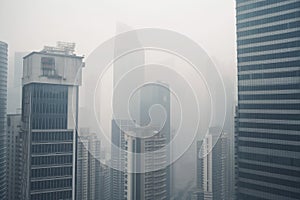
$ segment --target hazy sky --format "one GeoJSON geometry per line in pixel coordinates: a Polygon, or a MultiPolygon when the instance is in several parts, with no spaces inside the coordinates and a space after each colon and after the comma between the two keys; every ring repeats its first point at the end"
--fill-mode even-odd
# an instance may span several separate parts
{"type": "MultiPolygon", "coordinates": [[[[67,41],[77,43],[76,52],[87,56],[98,46],[104,41],[116,34],[116,23],[119,22],[126,24],[134,28],[162,28],[176,31],[189,37],[201,45],[213,59],[223,74],[234,80],[236,72],[235,33],[235,5],[234,0],[136,0],[21,0],[0,0],[0,41],[8,42],[10,58],[12,59],[15,51],[24,51],[28,52],[42,49],[44,45],[55,45],[57,41],[67,41]]],[[[193,173],[185,174],[185,179],[180,178],[180,181],[184,186],[194,178],[193,173]]]]}
{"type": "Polygon", "coordinates": [[[150,27],[164,28],[173,30],[184,34],[199,43],[219,65],[223,66],[229,74],[235,71],[235,6],[233,0],[183,0],[179,1],[171,0],[153,0],[149,1],[141,0],[80,0],[0,0],[0,40],[7,42],[9,45],[9,51],[11,56],[16,51],[26,51],[41,50],[44,45],[55,45],[56,41],[65,41],[76,42],[77,46],[76,49],[79,54],[87,55],[103,41],[113,36],[115,33],[116,22],[121,22],[135,28],[150,27]]]}

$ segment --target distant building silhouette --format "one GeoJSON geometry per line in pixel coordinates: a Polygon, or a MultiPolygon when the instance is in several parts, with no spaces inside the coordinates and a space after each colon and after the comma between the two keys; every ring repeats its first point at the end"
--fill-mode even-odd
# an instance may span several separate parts
{"type": "Polygon", "coordinates": [[[7,110],[8,114],[18,114],[22,111],[20,111],[21,107],[22,91],[22,85],[23,65],[23,57],[30,53],[28,52],[15,52],[14,55],[14,65],[9,69],[13,70],[12,76],[9,77],[13,77],[13,80],[8,82],[8,99],[7,110]]]}
{"type": "Polygon", "coordinates": [[[88,129],[80,129],[80,136],[78,137],[77,154],[77,182],[76,186],[77,186],[76,190],[77,196],[76,194],[77,199],[86,200],[92,200],[96,199],[98,200],[102,200],[103,194],[101,194],[101,188],[103,188],[102,182],[101,165],[100,160],[101,160],[100,156],[101,152],[101,142],[96,135],[91,133],[88,129]]]}
{"type": "MultiPolygon", "coordinates": [[[[130,167],[136,166],[128,166],[127,159],[135,159],[129,158],[125,151],[131,148],[133,152],[139,153],[146,152],[150,149],[163,148],[170,142],[170,93],[168,85],[160,83],[165,86],[153,85],[148,85],[141,88],[137,91],[128,109],[127,100],[124,96],[126,90],[134,86],[136,87],[143,83],[146,69],[142,68],[131,71],[134,67],[145,65],[145,56],[143,51],[137,51],[122,58],[114,63],[113,82],[114,87],[118,88],[114,93],[114,110],[120,119],[112,119],[112,130],[111,139],[112,143],[111,154],[111,198],[116,200],[123,199],[130,199],[134,200],[145,199],[169,199],[171,190],[171,171],[170,166],[158,171],[146,173],[133,173],[129,174],[125,171],[130,167]],[[166,114],[166,122],[158,136],[144,140],[137,137],[130,137],[125,131],[137,131],[136,123],[142,126],[146,126],[150,123],[149,116],[149,108],[155,104],[159,104],[164,107],[166,114]],[[127,83],[119,84],[120,80],[126,73],[127,83]],[[134,122],[129,120],[126,114],[128,111],[129,110],[134,122]],[[164,141],[160,146],[156,146],[156,142],[160,144],[162,140],[164,141]],[[146,144],[147,149],[143,148],[146,144]],[[118,150],[124,150],[124,153],[118,150]],[[152,176],[161,176],[154,178],[152,176]]],[[[117,38],[115,42],[115,47],[114,51],[116,56],[126,50],[132,50],[132,48],[142,47],[137,36],[133,31],[126,41],[121,41],[117,38]]],[[[170,161],[170,149],[165,149],[164,154],[165,158],[158,164],[165,165],[170,161]]],[[[126,25],[117,26],[118,31],[122,28],[129,29],[126,25]]],[[[160,119],[161,115],[155,117],[154,121],[160,119]]]]}

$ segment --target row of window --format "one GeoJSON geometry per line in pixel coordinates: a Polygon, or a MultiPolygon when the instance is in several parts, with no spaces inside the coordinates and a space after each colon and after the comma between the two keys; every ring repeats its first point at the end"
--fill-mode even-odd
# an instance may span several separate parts
{"type": "Polygon", "coordinates": [[[267,186],[258,185],[250,183],[247,183],[240,181],[239,180],[238,185],[241,187],[247,188],[263,192],[272,193],[272,194],[281,195],[283,197],[288,197],[295,198],[295,199],[299,198],[300,194],[300,193],[293,192],[281,189],[275,188],[274,188],[267,186]]]}
{"type": "Polygon", "coordinates": [[[52,141],[72,141],[73,139],[73,132],[32,132],[32,141],[35,142],[42,142],[47,141],[45,142],[52,141]]]}
{"type": "MultiPolygon", "coordinates": [[[[300,40],[297,41],[287,42],[277,44],[273,44],[261,46],[257,46],[253,47],[238,49],[237,52],[239,54],[249,53],[258,52],[274,50],[289,48],[300,47],[300,40]]],[[[300,21],[299,24],[296,26],[300,27],[300,21]]]]}
{"type": "Polygon", "coordinates": [[[281,90],[296,89],[300,89],[300,83],[296,83],[298,84],[290,84],[274,85],[264,85],[252,86],[254,85],[246,86],[238,86],[238,90],[241,91],[256,91],[273,90],[281,90]]]}
{"type": "Polygon", "coordinates": [[[50,192],[48,193],[32,194],[31,196],[31,200],[71,200],[72,198],[72,191],[71,190],[69,191],[50,192]]]}
{"type": "Polygon", "coordinates": [[[35,181],[31,182],[31,190],[41,190],[46,189],[63,188],[68,188],[72,187],[72,179],[70,178],[66,179],[50,180],[39,181],[35,181]]]}
{"type": "Polygon", "coordinates": [[[272,139],[282,140],[289,141],[300,141],[300,137],[297,135],[281,134],[263,133],[259,132],[255,132],[239,131],[238,133],[239,137],[257,138],[272,139]]]}
{"type": "Polygon", "coordinates": [[[72,167],[55,167],[51,168],[47,168],[33,169],[31,170],[31,174],[33,178],[45,177],[49,177],[66,176],[71,176],[72,174],[72,167]]]}
{"type": "Polygon", "coordinates": [[[278,78],[289,77],[300,77],[300,70],[297,70],[293,71],[287,71],[281,72],[263,73],[259,73],[251,74],[253,73],[248,74],[238,75],[238,79],[241,80],[258,79],[278,78]]]}
{"type": "Polygon", "coordinates": [[[42,69],[42,76],[51,77],[55,77],[55,76],[59,77],[57,74],[56,70],[55,69],[43,68],[42,69]]]}
{"type": "Polygon", "coordinates": [[[273,177],[269,176],[265,176],[253,174],[251,173],[239,172],[239,177],[248,179],[253,180],[261,181],[269,183],[277,184],[287,186],[289,187],[300,188],[300,182],[294,181],[283,179],[273,177]]]}
{"type": "Polygon", "coordinates": [[[240,159],[244,159],[256,161],[268,163],[272,163],[282,165],[289,166],[300,167],[300,159],[291,158],[285,157],[275,156],[259,154],[252,153],[238,152],[238,158],[240,159]]]}
{"type": "Polygon", "coordinates": [[[42,101],[39,101],[35,100],[32,105],[32,114],[63,114],[67,113],[68,109],[68,106],[67,102],[61,100],[57,101],[58,100],[49,102],[42,101]]]}
{"type": "Polygon", "coordinates": [[[278,62],[274,63],[263,64],[247,65],[243,66],[239,66],[238,69],[239,72],[243,71],[254,70],[258,70],[273,69],[282,68],[295,67],[299,67],[300,65],[300,60],[295,60],[297,61],[278,62]]]}
{"type": "Polygon", "coordinates": [[[237,197],[238,199],[247,200],[268,200],[266,199],[262,199],[264,198],[257,197],[247,194],[242,193],[242,191],[239,191],[238,195],[237,193],[237,197]]]}
{"type": "Polygon", "coordinates": [[[72,156],[73,155],[56,155],[54,156],[46,156],[32,157],[31,160],[31,164],[34,166],[39,165],[53,165],[68,164],[72,164],[73,159],[72,156]]]}
{"type": "MultiPolygon", "coordinates": [[[[242,14],[237,13],[237,20],[241,20],[246,19],[253,17],[255,17],[268,14],[276,13],[289,10],[292,9],[299,8],[300,6],[300,2],[294,2],[287,4],[271,8],[270,8],[259,10],[254,11],[242,14]]],[[[236,9],[239,11],[240,11],[240,8],[236,9]]],[[[268,1],[271,2],[272,4],[272,1],[268,1]]],[[[236,0],[238,1],[240,0],[236,0]]]]}
{"type": "Polygon", "coordinates": [[[33,117],[32,124],[32,129],[66,129],[67,127],[67,116],[65,115],[36,115],[33,117]]]}
{"type": "MultiPolygon", "coordinates": [[[[249,128],[266,129],[284,130],[288,130],[299,131],[300,129],[300,124],[294,125],[296,124],[279,124],[265,123],[261,123],[243,122],[239,122],[239,127],[244,128],[249,128]]],[[[298,152],[300,150],[300,146],[296,148],[298,152]]],[[[296,150],[292,150],[295,151],[297,151],[296,150]]]]}
{"type": "MultiPolygon", "coordinates": [[[[260,7],[265,6],[267,6],[273,4],[282,2],[286,2],[286,0],[270,0],[272,1],[266,0],[268,1],[253,2],[253,3],[242,6],[238,6],[237,9],[238,12],[247,10],[260,7]]],[[[240,3],[249,2],[248,0],[237,0],[237,6],[240,3]]]]}
{"type": "MultiPolygon", "coordinates": [[[[300,114],[274,114],[256,113],[239,113],[239,117],[240,119],[244,118],[249,119],[264,119],[281,120],[300,120],[300,114]]],[[[300,103],[299,105],[299,110],[300,108],[300,103]]],[[[300,124],[300,121],[299,122],[300,124]]]]}
{"type": "Polygon", "coordinates": [[[289,151],[300,152],[300,146],[298,145],[293,145],[277,144],[273,143],[257,142],[247,141],[239,140],[238,142],[239,146],[252,147],[264,148],[268,149],[283,150],[289,151]]]}
{"type": "Polygon", "coordinates": [[[37,154],[52,153],[69,153],[73,151],[73,144],[39,144],[35,145],[32,145],[32,149],[31,150],[33,154],[37,154]]]}
{"type": "Polygon", "coordinates": [[[39,100],[37,101],[46,100],[51,100],[56,99],[67,100],[68,98],[68,87],[63,85],[44,84],[33,84],[33,98],[39,100]]]}
{"type": "Polygon", "coordinates": [[[300,13],[299,11],[295,11],[295,12],[284,14],[277,16],[255,20],[239,23],[238,21],[237,25],[237,29],[242,28],[254,26],[270,23],[277,22],[283,20],[293,19],[298,18],[300,17],[300,13]]]}
{"type": "Polygon", "coordinates": [[[268,36],[264,36],[256,38],[237,40],[237,44],[238,46],[250,44],[259,43],[267,42],[271,41],[280,40],[286,39],[299,38],[300,32],[300,31],[294,31],[292,32],[285,33],[279,34],[273,34],[268,36]]]}
{"type": "Polygon", "coordinates": [[[295,103],[297,104],[239,104],[239,109],[263,109],[280,110],[300,110],[300,104],[298,103],[299,104],[295,103]]]}
{"type": "Polygon", "coordinates": [[[300,179],[300,175],[299,171],[296,170],[286,169],[283,170],[282,168],[267,166],[253,164],[245,163],[240,161],[238,164],[239,168],[243,168],[253,170],[264,172],[279,174],[284,175],[295,177],[299,177],[300,179]]]}
{"type": "Polygon", "coordinates": [[[282,100],[284,99],[289,100],[296,99],[300,99],[300,93],[291,93],[289,94],[261,94],[253,95],[255,94],[245,95],[239,95],[239,100],[277,100],[275,99],[282,100]]]}
{"type": "Polygon", "coordinates": [[[300,55],[300,51],[298,50],[296,51],[292,51],[281,53],[277,53],[261,55],[254,56],[238,57],[238,62],[243,62],[254,61],[269,60],[283,58],[299,57],[300,55]]]}

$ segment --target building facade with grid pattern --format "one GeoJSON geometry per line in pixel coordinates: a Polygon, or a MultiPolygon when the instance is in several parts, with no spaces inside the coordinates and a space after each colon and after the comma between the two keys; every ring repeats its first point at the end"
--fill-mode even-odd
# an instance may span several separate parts
{"type": "Polygon", "coordinates": [[[293,200],[300,198],[300,98],[300,0],[236,0],[238,75],[238,107],[236,121],[236,194],[238,200],[263,200],[267,199],[272,200],[286,199],[293,200]]]}
{"type": "Polygon", "coordinates": [[[37,52],[33,52],[24,57],[23,66],[23,77],[22,81],[23,85],[22,104],[22,128],[25,136],[24,147],[24,153],[25,161],[23,177],[24,182],[23,187],[23,195],[24,199],[36,200],[39,199],[51,200],[60,199],[76,199],[75,189],[76,185],[76,164],[77,156],[76,152],[77,140],[78,96],[79,85],[81,84],[81,70],[83,65],[82,61],[83,57],[72,54],[68,51],[53,51],[46,47],[43,51],[37,52]]]}

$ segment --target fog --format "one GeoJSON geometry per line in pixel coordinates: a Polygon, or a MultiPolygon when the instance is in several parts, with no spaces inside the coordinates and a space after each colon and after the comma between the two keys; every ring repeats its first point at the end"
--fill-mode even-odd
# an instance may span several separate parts
{"type": "MultiPolygon", "coordinates": [[[[234,93],[236,72],[235,49],[235,27],[234,0],[224,0],[220,1],[214,0],[160,1],[156,0],[152,1],[121,1],[114,0],[108,1],[90,0],[86,1],[68,0],[0,0],[0,40],[7,42],[9,46],[9,88],[14,88],[14,52],[28,52],[36,50],[41,50],[44,45],[54,45],[56,41],[65,41],[76,42],[76,54],[83,55],[87,58],[100,44],[116,34],[116,24],[120,22],[129,25],[132,29],[147,28],[155,28],[168,29],[184,35],[198,43],[209,55],[221,73],[224,81],[228,97],[227,112],[231,112],[226,119],[225,130],[233,135],[233,123],[232,114],[235,98],[234,93]]],[[[192,187],[195,180],[195,164],[196,152],[193,145],[182,158],[175,162],[174,169],[174,186],[179,192],[192,187]]],[[[173,67],[184,68],[185,64],[173,57],[151,53],[145,58],[152,61],[157,60],[167,65],[171,62],[173,67]]],[[[110,86],[101,90],[102,96],[111,96],[110,86]]],[[[108,124],[111,119],[111,114],[106,113],[102,119],[108,124]]],[[[177,130],[174,122],[171,130],[177,130]]],[[[108,82],[113,77],[106,77],[108,82]]],[[[106,132],[110,132],[109,125],[106,132]]],[[[14,98],[13,94],[8,98],[14,98]]],[[[106,112],[105,107],[101,110],[106,112]]],[[[83,99],[81,105],[85,103],[83,99]]]]}

